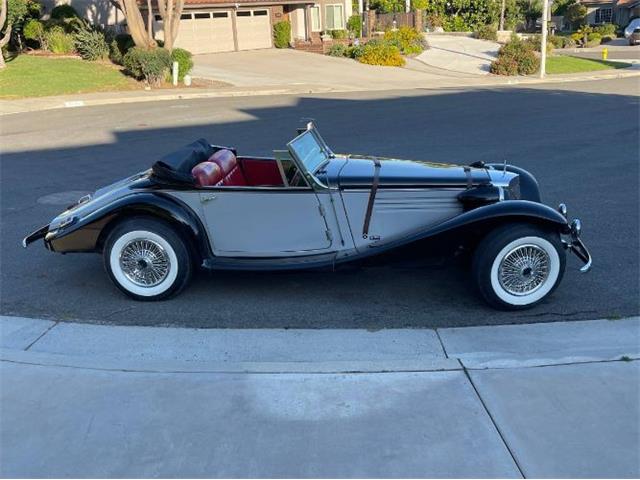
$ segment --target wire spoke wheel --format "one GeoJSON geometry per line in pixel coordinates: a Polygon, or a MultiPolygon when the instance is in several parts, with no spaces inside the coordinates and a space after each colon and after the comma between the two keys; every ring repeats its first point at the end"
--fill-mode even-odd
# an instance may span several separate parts
{"type": "Polygon", "coordinates": [[[548,253],[539,246],[531,244],[525,244],[517,247],[509,251],[501,260],[498,272],[498,276],[500,284],[504,290],[510,294],[517,296],[529,295],[539,289],[545,282],[549,276],[550,266],[550,261],[548,253]]]}
{"type": "Polygon", "coordinates": [[[125,244],[120,253],[119,260],[120,267],[125,276],[132,282],[137,285],[143,287],[153,287],[162,283],[169,273],[171,269],[171,264],[169,256],[164,248],[158,243],[150,239],[136,238],[125,244]]]}

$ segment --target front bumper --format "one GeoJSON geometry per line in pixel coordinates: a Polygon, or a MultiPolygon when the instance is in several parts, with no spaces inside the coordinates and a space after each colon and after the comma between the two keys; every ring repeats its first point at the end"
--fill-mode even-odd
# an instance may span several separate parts
{"type": "MultiPolygon", "coordinates": [[[[592,258],[587,248],[584,243],[580,238],[582,230],[581,222],[579,219],[575,219],[566,225],[568,225],[568,240],[562,239],[563,247],[575,254],[584,264],[580,269],[581,273],[586,273],[590,271],[592,267],[592,258]]],[[[558,211],[567,219],[567,209],[565,204],[559,204],[558,211]]]]}

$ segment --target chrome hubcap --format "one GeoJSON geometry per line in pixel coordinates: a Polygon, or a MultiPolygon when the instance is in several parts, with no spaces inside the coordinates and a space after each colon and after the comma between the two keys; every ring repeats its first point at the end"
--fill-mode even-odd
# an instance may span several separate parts
{"type": "Polygon", "coordinates": [[[135,239],[130,241],[122,248],[119,259],[120,267],[125,276],[132,282],[137,285],[145,287],[153,287],[161,283],[167,276],[170,270],[171,265],[166,251],[161,245],[154,241],[146,239],[135,239]]]}
{"type": "Polygon", "coordinates": [[[498,274],[499,280],[501,285],[504,290],[513,295],[520,296],[531,294],[543,285],[549,274],[549,257],[546,251],[536,245],[528,244],[516,247],[505,255],[500,264],[498,274]]]}

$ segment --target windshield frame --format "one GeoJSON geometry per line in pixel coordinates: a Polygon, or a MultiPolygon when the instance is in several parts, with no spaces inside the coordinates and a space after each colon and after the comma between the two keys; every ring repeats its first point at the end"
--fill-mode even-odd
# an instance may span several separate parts
{"type": "Polygon", "coordinates": [[[301,171],[310,182],[323,188],[328,188],[328,186],[323,184],[315,175],[319,171],[335,156],[317,130],[313,124],[309,123],[306,130],[287,143],[287,147],[295,161],[301,171]],[[303,160],[296,151],[294,144],[305,136],[311,136],[324,156],[324,158],[321,162],[317,164],[313,170],[309,170],[309,169],[303,160]]]}

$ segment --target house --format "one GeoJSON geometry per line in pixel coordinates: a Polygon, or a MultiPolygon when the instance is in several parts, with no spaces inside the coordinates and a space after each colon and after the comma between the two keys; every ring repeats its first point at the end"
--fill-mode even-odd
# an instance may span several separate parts
{"type": "MultiPolygon", "coordinates": [[[[273,24],[285,20],[290,21],[292,27],[291,42],[319,40],[322,31],[346,29],[347,20],[352,14],[352,0],[186,0],[178,35],[174,46],[187,49],[193,53],[208,53],[269,48],[273,47],[273,24]]],[[[70,4],[83,16],[96,23],[106,27],[124,24],[123,14],[108,0],[44,0],[45,12],[49,12],[56,5],[64,3],[70,4]]],[[[162,39],[163,29],[161,16],[155,15],[153,27],[157,38],[162,39]]],[[[143,9],[146,2],[140,1],[143,9]]]]}
{"type": "Polygon", "coordinates": [[[640,0],[578,0],[587,7],[587,23],[591,25],[595,25],[607,23],[614,23],[623,27],[627,25],[632,18],[640,16],[640,0]]]}

